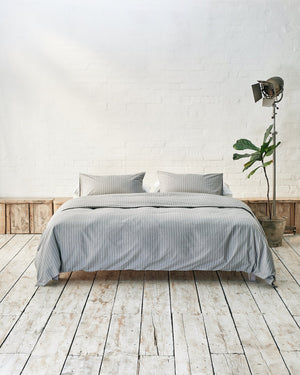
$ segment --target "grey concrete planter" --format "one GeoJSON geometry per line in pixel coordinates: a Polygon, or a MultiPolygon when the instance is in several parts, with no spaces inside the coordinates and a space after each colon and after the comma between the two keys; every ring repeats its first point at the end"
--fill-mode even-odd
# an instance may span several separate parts
{"type": "Polygon", "coordinates": [[[282,245],[282,240],[286,225],[286,218],[280,217],[271,219],[271,220],[267,217],[260,217],[259,220],[262,226],[267,238],[269,246],[272,247],[278,247],[282,245]]]}

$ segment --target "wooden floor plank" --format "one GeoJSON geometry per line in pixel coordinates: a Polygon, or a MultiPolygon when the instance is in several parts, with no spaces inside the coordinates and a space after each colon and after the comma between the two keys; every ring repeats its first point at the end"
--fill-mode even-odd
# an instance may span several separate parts
{"type": "Polygon", "coordinates": [[[172,326],[170,314],[149,313],[145,311],[142,317],[141,335],[140,350],[140,354],[146,356],[144,355],[157,356],[173,356],[173,343],[172,326]]]}
{"type": "Polygon", "coordinates": [[[276,270],[276,284],[279,286],[276,290],[283,300],[292,315],[300,315],[300,287],[279,259],[275,252],[273,257],[276,270]]]}
{"type": "Polygon", "coordinates": [[[240,273],[234,272],[220,272],[221,281],[240,337],[250,368],[253,374],[258,375],[289,375],[286,367],[274,340],[249,290],[240,273]]]}
{"type": "Polygon", "coordinates": [[[174,364],[174,359],[171,355],[170,357],[166,356],[142,356],[140,360],[140,364],[139,375],[175,375],[174,364]]]}
{"type": "Polygon", "coordinates": [[[0,237],[0,249],[8,242],[14,237],[14,234],[1,234],[0,237]]]}
{"type": "Polygon", "coordinates": [[[138,359],[136,355],[125,354],[117,352],[116,353],[112,352],[113,353],[106,353],[106,354],[103,360],[102,366],[100,371],[100,375],[135,375],[137,372],[137,363],[138,359]]]}
{"type": "Polygon", "coordinates": [[[213,373],[204,324],[202,315],[198,315],[183,313],[173,313],[174,336],[175,356],[176,370],[176,374],[183,374],[181,375],[190,374],[206,374],[208,375],[213,373]]]}
{"type": "Polygon", "coordinates": [[[298,326],[278,295],[275,289],[266,284],[263,280],[257,280],[255,283],[247,281],[250,290],[258,306],[266,321],[268,326],[271,331],[274,338],[281,351],[291,351],[300,350],[300,338],[298,326]]]}
{"type": "Polygon", "coordinates": [[[117,292],[114,306],[113,311],[114,314],[141,314],[141,304],[143,291],[144,275],[144,271],[121,271],[120,281],[117,292]],[[130,303],[127,302],[130,301],[130,303]]]}
{"type": "Polygon", "coordinates": [[[274,248],[273,249],[273,250],[296,280],[300,286],[300,257],[289,244],[285,241],[282,241],[282,246],[274,248]]]}
{"type": "Polygon", "coordinates": [[[300,257],[300,235],[295,235],[291,236],[286,236],[284,239],[284,241],[288,243],[295,251],[300,257]]]}
{"type": "Polygon", "coordinates": [[[112,352],[138,356],[139,337],[140,329],[140,316],[133,314],[119,315],[113,314],[105,350],[105,354],[112,352]]]}
{"type": "Polygon", "coordinates": [[[170,302],[169,291],[168,272],[148,271],[145,275],[142,323],[141,329],[140,352],[141,355],[166,356],[172,356],[174,351],[173,346],[173,341],[172,326],[170,310],[170,302]]]}
{"type": "Polygon", "coordinates": [[[36,273],[35,268],[33,264],[32,264],[21,277],[15,285],[10,291],[8,295],[4,298],[0,304],[0,347],[3,342],[5,338],[19,317],[37,289],[35,285],[36,279],[36,273]]]}
{"type": "Polygon", "coordinates": [[[8,264],[21,249],[25,246],[28,241],[30,241],[33,236],[34,235],[30,235],[27,234],[23,235],[16,235],[0,249],[0,271],[8,264]]]}
{"type": "Polygon", "coordinates": [[[70,355],[72,356],[68,356],[68,357],[61,375],[98,375],[101,361],[101,357],[89,355],[81,356],[76,356],[70,355]]]}
{"type": "Polygon", "coordinates": [[[15,326],[6,340],[0,349],[0,353],[21,353],[26,354],[29,356],[33,349],[50,316],[59,297],[67,281],[67,275],[65,274],[63,278],[52,287],[48,286],[43,288],[39,288],[31,300],[15,326]]]}
{"type": "Polygon", "coordinates": [[[291,375],[299,375],[300,373],[300,351],[292,351],[290,352],[284,352],[282,353],[285,361],[290,371],[291,375]]]}
{"type": "Polygon", "coordinates": [[[119,276],[119,271],[99,271],[97,275],[91,291],[79,326],[70,351],[70,356],[90,357],[97,356],[102,356],[110,321],[110,317],[112,310],[118,282],[119,276]]]}
{"type": "Polygon", "coordinates": [[[196,289],[194,280],[194,276],[192,271],[171,271],[170,274],[170,281],[171,303],[172,313],[181,313],[196,314],[200,314],[200,308],[196,289]]]}
{"type": "Polygon", "coordinates": [[[169,290],[168,271],[146,271],[145,274],[144,290],[143,307],[144,311],[148,313],[166,314],[170,315],[170,301],[169,290]]]}
{"type": "Polygon", "coordinates": [[[40,240],[40,235],[36,235],[31,238],[15,257],[8,263],[6,267],[3,268],[0,274],[1,275],[0,292],[0,300],[2,300],[5,295],[12,287],[26,269],[33,261],[35,257],[38,244],[40,240]]]}
{"type": "Polygon", "coordinates": [[[201,305],[211,353],[243,353],[243,349],[240,342],[234,323],[227,304],[218,278],[216,272],[212,272],[196,271],[195,274],[197,287],[201,305]]]}
{"type": "Polygon", "coordinates": [[[85,304],[94,279],[94,273],[78,272],[74,272],[71,277],[60,298],[53,313],[51,315],[49,320],[28,361],[25,367],[23,374],[29,375],[39,373],[39,369],[43,368],[44,374],[59,374],[62,369],[71,345],[73,338],[78,326],[83,308],[85,304]],[[76,303],[73,302],[74,296],[76,297],[76,303]]]}
{"type": "Polygon", "coordinates": [[[229,354],[223,353],[225,354],[212,354],[212,358],[214,367],[215,375],[247,375],[247,374],[251,375],[247,363],[245,356],[242,354],[229,354]]]}
{"type": "Polygon", "coordinates": [[[12,375],[12,374],[16,375],[21,373],[23,367],[25,362],[26,362],[27,356],[26,354],[18,354],[13,353],[9,354],[0,354],[0,374],[3,375],[12,375]]]}

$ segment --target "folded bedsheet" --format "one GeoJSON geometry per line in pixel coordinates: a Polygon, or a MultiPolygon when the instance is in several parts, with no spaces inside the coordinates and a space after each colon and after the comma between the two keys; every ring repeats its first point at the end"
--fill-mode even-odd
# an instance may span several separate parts
{"type": "Polygon", "coordinates": [[[38,249],[35,263],[37,270],[37,285],[45,285],[61,272],[81,270],[87,271],[132,269],[137,270],[209,270],[242,271],[254,274],[272,284],[275,279],[275,271],[271,252],[261,226],[247,205],[233,198],[210,194],[188,193],[140,193],[136,194],[113,194],[81,197],[68,201],[54,214],[42,236],[38,249]]]}

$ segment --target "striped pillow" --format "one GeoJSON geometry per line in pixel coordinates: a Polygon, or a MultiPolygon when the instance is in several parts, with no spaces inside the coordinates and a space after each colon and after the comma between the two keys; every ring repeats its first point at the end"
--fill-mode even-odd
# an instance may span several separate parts
{"type": "Polygon", "coordinates": [[[158,171],[158,175],[160,184],[160,192],[180,192],[201,193],[214,194],[218,195],[222,195],[223,191],[223,173],[215,174],[206,174],[202,175],[198,174],[177,174],[166,172],[158,171]]]}
{"type": "Polygon", "coordinates": [[[132,175],[123,175],[101,176],[97,176],[85,174],[80,174],[79,177],[79,196],[81,196],[107,194],[135,193],[143,193],[143,180],[145,172],[132,175]]]}

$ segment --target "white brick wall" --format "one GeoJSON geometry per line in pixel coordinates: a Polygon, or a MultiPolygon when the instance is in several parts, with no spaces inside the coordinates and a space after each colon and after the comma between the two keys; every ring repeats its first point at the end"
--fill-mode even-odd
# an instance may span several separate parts
{"type": "Polygon", "coordinates": [[[278,75],[285,79],[285,95],[278,114],[278,138],[283,142],[278,151],[278,196],[300,196],[300,113],[299,109],[300,85],[300,9],[298,0],[223,0],[163,0],[93,1],[47,0],[25,1],[10,0],[0,2],[0,196],[70,196],[76,185],[79,172],[106,174],[130,173],[145,170],[147,183],[155,182],[157,169],[178,172],[223,172],[235,196],[265,196],[265,185],[262,174],[255,175],[250,181],[242,171],[242,162],[232,162],[232,146],[236,139],[244,137],[260,142],[264,130],[271,122],[271,110],[253,102],[251,86],[256,80],[278,75]]]}

